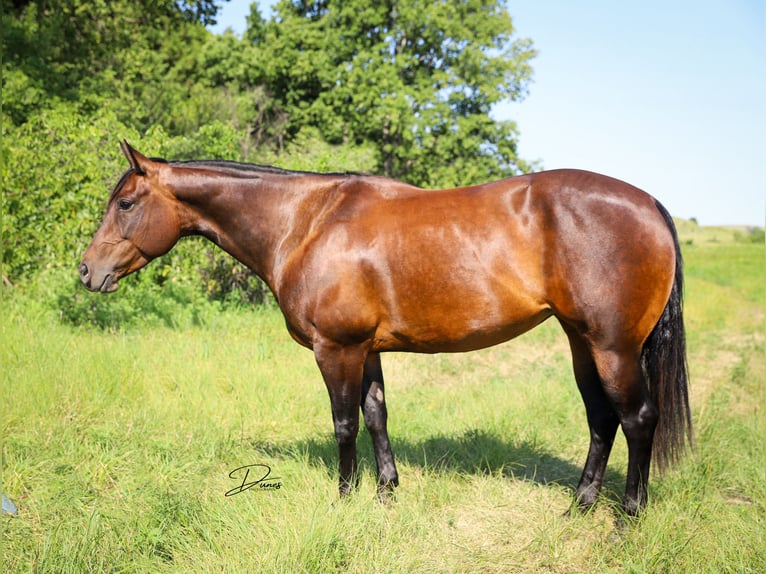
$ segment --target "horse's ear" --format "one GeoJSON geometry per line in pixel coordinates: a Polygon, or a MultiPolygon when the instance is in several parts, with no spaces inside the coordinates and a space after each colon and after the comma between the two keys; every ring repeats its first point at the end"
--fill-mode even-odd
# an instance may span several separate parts
{"type": "Polygon", "coordinates": [[[139,175],[146,175],[151,169],[154,164],[154,162],[134,149],[125,139],[120,144],[121,149],[135,173],[139,175]]]}

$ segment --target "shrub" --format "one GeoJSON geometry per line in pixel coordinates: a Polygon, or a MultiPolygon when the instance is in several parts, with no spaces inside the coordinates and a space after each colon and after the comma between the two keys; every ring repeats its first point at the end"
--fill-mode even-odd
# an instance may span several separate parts
{"type": "Polygon", "coordinates": [[[245,267],[203,239],[182,240],[176,248],[141,271],[136,278],[125,278],[120,295],[105,297],[86,293],[76,280],[78,262],[98,226],[110,190],[128,166],[117,145],[124,137],[145,154],[170,159],[244,159],[296,169],[326,171],[369,171],[376,164],[376,153],[371,147],[332,146],[322,141],[315,130],[305,130],[281,153],[266,149],[256,150],[251,158],[242,157],[247,134],[220,122],[211,122],[192,136],[169,137],[161,126],[155,126],[142,135],[105,110],[94,116],[83,115],[75,105],[61,104],[39,113],[17,128],[6,122],[2,142],[3,198],[2,243],[3,277],[18,285],[26,285],[58,309],[60,319],[71,324],[91,324],[110,329],[139,320],[169,325],[200,319],[184,307],[204,309],[206,300],[229,306],[259,304],[271,301],[269,289],[245,267]]]}

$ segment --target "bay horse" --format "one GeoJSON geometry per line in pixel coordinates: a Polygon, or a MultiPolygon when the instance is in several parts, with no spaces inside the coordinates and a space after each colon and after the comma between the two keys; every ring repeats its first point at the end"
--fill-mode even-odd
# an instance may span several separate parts
{"type": "Polygon", "coordinates": [[[387,413],[380,353],[395,351],[427,353],[471,351],[504,342],[555,316],[569,339],[575,378],[585,406],[590,433],[590,447],[575,495],[578,508],[587,509],[596,502],[618,426],[622,427],[629,451],[623,511],[633,517],[645,507],[652,452],[660,469],[677,460],[692,437],[682,305],[682,257],[672,217],[654,197],[622,181],[582,170],[545,171],[475,186],[429,191],[383,177],[354,174],[319,174],[217,160],[176,162],[147,158],[123,141],[121,146],[130,166],[110,195],[103,219],[78,268],[83,285],[92,291],[115,292],[119,280],[169,251],[182,236],[203,235],[248,267],[269,286],[285,318],[288,331],[297,342],[312,350],[328,391],[339,454],[339,492],[344,496],[357,485],[356,445],[360,407],[375,448],[378,493],[383,499],[399,482],[387,428],[387,413]]]}

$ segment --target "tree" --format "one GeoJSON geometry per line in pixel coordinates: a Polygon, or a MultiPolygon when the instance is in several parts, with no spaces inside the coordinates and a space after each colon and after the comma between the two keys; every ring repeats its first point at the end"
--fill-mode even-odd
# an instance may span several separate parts
{"type": "Polygon", "coordinates": [[[280,104],[289,120],[288,135],[305,126],[315,126],[329,143],[374,143],[380,151],[380,172],[421,185],[442,186],[472,183],[527,170],[529,166],[517,156],[515,124],[492,119],[491,108],[501,100],[524,98],[531,75],[529,61],[535,53],[529,40],[512,39],[512,18],[499,0],[389,0],[373,3],[362,0],[280,0],[274,19],[265,23],[257,12],[251,15],[245,38],[257,48],[257,79],[280,104]]]}
{"type": "Polygon", "coordinates": [[[217,6],[214,0],[0,0],[1,12],[4,89],[3,98],[4,110],[18,126],[42,105],[49,106],[63,100],[90,106],[94,111],[107,101],[133,95],[140,90],[142,81],[153,80],[173,66],[178,59],[183,57],[190,44],[199,46],[207,33],[203,25],[214,23],[217,6]]]}

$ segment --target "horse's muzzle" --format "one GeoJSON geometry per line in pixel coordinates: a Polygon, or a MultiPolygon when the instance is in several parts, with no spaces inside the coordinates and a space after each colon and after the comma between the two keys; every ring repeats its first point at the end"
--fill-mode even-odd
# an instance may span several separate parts
{"type": "Polygon", "coordinates": [[[90,269],[86,263],[82,262],[79,267],[80,278],[84,286],[91,291],[98,291],[104,293],[114,292],[118,287],[118,285],[114,274],[112,273],[107,274],[102,277],[94,277],[90,269]]]}

